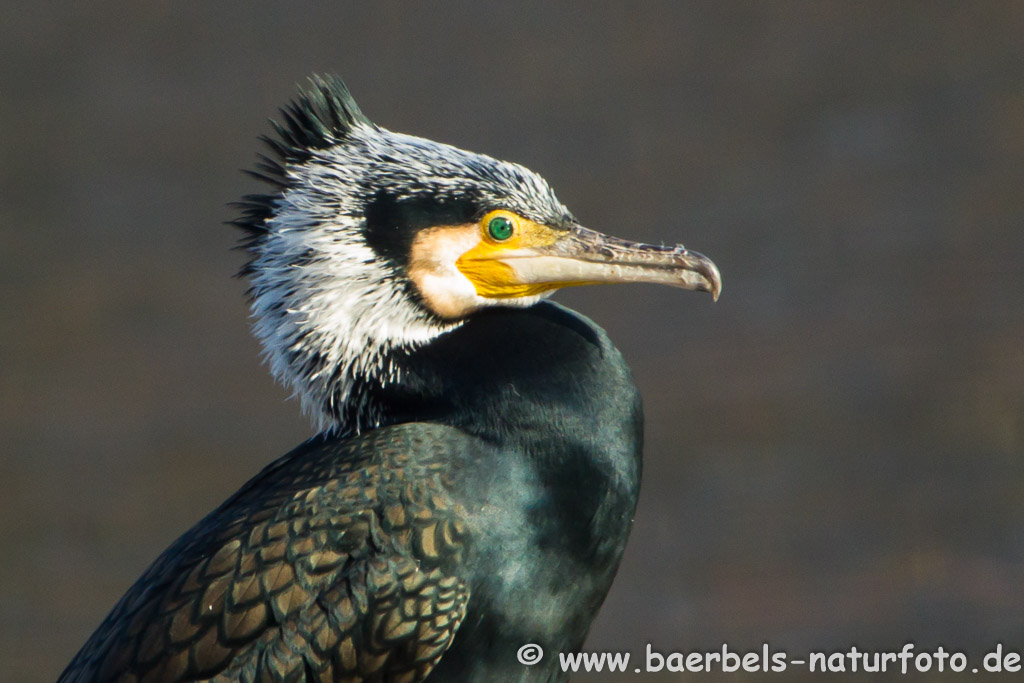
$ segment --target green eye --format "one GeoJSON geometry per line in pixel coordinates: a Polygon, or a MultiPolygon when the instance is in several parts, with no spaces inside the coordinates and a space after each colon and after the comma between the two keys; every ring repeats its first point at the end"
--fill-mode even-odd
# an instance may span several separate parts
{"type": "Polygon", "coordinates": [[[494,239],[498,241],[503,241],[508,239],[512,236],[514,229],[512,222],[507,218],[503,216],[497,216],[488,221],[488,234],[494,239]]]}

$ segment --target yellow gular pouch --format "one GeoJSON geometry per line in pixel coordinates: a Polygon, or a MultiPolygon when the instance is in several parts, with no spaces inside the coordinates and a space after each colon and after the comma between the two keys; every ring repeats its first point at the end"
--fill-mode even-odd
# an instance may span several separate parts
{"type": "Polygon", "coordinates": [[[495,210],[486,214],[477,224],[480,236],[479,243],[460,256],[456,262],[456,267],[473,285],[478,295],[487,298],[498,299],[534,296],[565,286],[566,282],[538,283],[525,283],[520,281],[514,269],[504,260],[531,255],[530,250],[550,246],[565,236],[565,233],[527,219],[507,210],[495,210]]]}

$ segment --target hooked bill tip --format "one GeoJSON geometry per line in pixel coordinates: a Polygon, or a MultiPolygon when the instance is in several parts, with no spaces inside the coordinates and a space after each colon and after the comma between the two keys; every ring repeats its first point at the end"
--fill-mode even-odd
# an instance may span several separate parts
{"type": "Polygon", "coordinates": [[[676,249],[684,256],[687,267],[700,276],[703,280],[697,288],[711,293],[714,302],[718,301],[722,288],[722,279],[718,268],[712,260],[702,254],[684,248],[680,246],[676,249]]]}
{"type": "Polygon", "coordinates": [[[722,287],[722,280],[717,266],[712,262],[708,260],[709,268],[708,278],[711,285],[710,290],[709,290],[713,298],[713,302],[717,302],[721,293],[722,287]]]}

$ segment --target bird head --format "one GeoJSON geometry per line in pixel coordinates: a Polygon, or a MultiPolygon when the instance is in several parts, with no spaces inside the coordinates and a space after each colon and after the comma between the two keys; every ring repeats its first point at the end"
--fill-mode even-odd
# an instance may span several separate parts
{"type": "Polygon", "coordinates": [[[357,431],[375,425],[373,411],[351,410],[360,400],[360,386],[401,381],[401,367],[392,361],[397,351],[415,348],[464,323],[477,310],[495,306],[528,307],[561,287],[614,282],[651,282],[710,292],[716,300],[722,286],[718,270],[708,258],[684,248],[646,245],[610,237],[582,227],[559,200],[545,180],[525,167],[420,138],[391,132],[372,123],[362,114],[343,82],[336,77],[314,78],[273,124],[276,135],[263,137],[270,151],[251,174],[273,186],[271,193],[247,196],[239,204],[243,215],[234,222],[246,231],[245,246],[252,257],[241,273],[249,277],[254,330],[275,377],[293,390],[320,429],[357,431]]]}

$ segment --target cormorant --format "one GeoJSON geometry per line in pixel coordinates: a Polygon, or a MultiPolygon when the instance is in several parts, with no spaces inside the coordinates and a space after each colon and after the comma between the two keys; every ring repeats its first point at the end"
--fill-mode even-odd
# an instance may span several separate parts
{"type": "Polygon", "coordinates": [[[296,392],[319,433],[267,467],[171,545],[126,593],[64,671],[59,681],[499,681],[564,679],[555,653],[579,650],[619,566],[637,501],[641,465],[642,411],[628,368],[602,329],[580,314],[542,299],[560,287],[611,282],[652,282],[720,294],[720,275],[711,260],[686,248],[637,244],[590,231],[579,224],[539,175],[519,165],[383,129],[363,116],[341,79],[316,77],[282,113],[255,176],[271,185],[270,193],[244,197],[237,224],[245,230],[253,326],[274,376],[296,392]],[[517,650],[530,642],[550,654],[531,667],[517,661],[517,650]]]}

